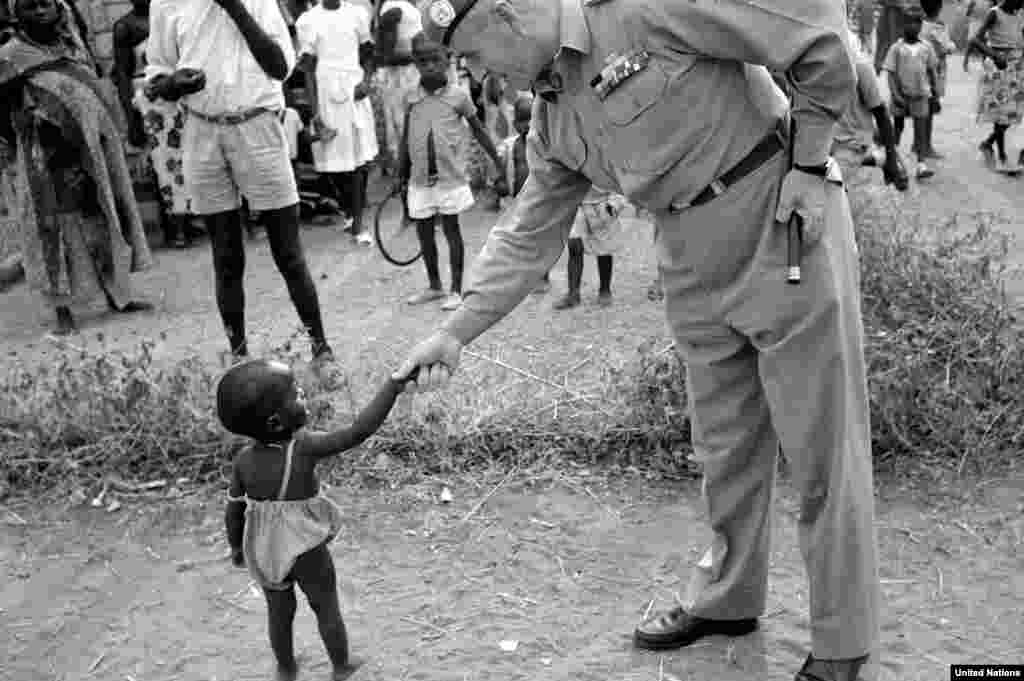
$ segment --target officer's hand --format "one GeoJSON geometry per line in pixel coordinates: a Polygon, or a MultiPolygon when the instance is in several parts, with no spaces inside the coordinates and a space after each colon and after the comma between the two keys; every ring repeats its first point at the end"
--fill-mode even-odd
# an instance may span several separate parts
{"type": "Polygon", "coordinates": [[[887,153],[882,167],[884,180],[885,184],[891,184],[897,189],[902,192],[908,190],[909,182],[907,172],[897,152],[892,153],[887,153]]]}
{"type": "Polygon", "coordinates": [[[784,177],[777,208],[776,220],[783,223],[788,222],[793,211],[803,217],[806,228],[810,229],[811,225],[823,223],[825,204],[825,193],[826,179],[794,168],[784,177]]]}
{"type": "Polygon", "coordinates": [[[444,386],[458,367],[462,349],[462,344],[447,332],[441,331],[414,347],[403,364],[391,377],[396,381],[405,380],[418,366],[419,372],[415,380],[408,381],[403,388],[407,392],[422,392],[434,390],[444,386]]]}

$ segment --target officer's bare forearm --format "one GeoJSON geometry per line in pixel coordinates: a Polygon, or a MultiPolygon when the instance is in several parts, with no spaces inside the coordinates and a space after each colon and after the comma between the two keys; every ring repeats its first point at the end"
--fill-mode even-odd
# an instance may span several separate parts
{"type": "Polygon", "coordinates": [[[231,0],[224,5],[226,11],[238,27],[255,59],[266,74],[275,80],[284,81],[288,75],[288,65],[283,50],[263,29],[240,0],[231,0]]]}
{"type": "Polygon", "coordinates": [[[896,149],[895,138],[895,134],[889,112],[885,104],[883,103],[871,110],[873,116],[877,127],[882,144],[885,149],[887,154],[895,153],[896,149]]]}

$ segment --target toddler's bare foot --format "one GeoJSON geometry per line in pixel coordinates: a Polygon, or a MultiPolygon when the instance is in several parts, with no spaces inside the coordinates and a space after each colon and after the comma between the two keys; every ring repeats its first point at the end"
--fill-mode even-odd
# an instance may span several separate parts
{"type": "Polygon", "coordinates": [[[364,660],[354,659],[350,659],[349,663],[342,667],[335,667],[332,673],[331,681],[345,681],[351,678],[364,664],[364,660]]]}

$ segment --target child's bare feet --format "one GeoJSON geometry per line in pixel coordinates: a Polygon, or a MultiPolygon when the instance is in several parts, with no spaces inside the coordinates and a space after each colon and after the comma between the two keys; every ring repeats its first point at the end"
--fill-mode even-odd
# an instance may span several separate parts
{"type": "Polygon", "coordinates": [[[334,667],[332,674],[331,681],[345,681],[351,678],[364,664],[363,660],[352,658],[348,664],[342,667],[334,667]]]}

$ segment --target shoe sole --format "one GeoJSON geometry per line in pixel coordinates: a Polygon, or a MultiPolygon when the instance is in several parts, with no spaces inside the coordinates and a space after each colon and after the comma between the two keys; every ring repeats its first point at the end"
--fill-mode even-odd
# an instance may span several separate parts
{"type": "Polygon", "coordinates": [[[634,646],[641,649],[652,650],[664,650],[680,648],[690,645],[705,637],[712,636],[738,637],[752,633],[758,629],[758,623],[756,622],[736,625],[727,625],[719,630],[703,633],[699,635],[682,638],[662,637],[652,638],[634,631],[634,646]]]}

